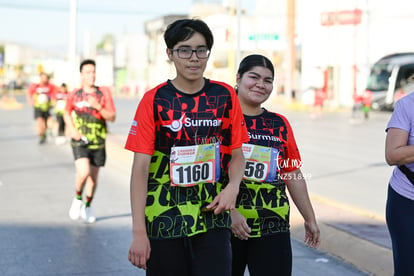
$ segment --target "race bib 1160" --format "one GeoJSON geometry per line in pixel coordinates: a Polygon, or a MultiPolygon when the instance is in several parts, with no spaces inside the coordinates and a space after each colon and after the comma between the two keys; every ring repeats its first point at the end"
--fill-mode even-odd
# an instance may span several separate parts
{"type": "Polygon", "coordinates": [[[274,148],[261,146],[257,145],[247,144],[243,144],[242,148],[244,156],[246,161],[246,165],[244,174],[243,179],[250,180],[258,182],[272,182],[276,179],[277,175],[278,163],[278,159],[279,151],[274,148]]]}
{"type": "Polygon", "coordinates": [[[216,182],[220,177],[220,145],[218,142],[213,144],[205,144],[190,146],[173,147],[171,150],[170,161],[170,170],[171,186],[177,186],[187,187],[205,183],[209,183],[216,182]]]}

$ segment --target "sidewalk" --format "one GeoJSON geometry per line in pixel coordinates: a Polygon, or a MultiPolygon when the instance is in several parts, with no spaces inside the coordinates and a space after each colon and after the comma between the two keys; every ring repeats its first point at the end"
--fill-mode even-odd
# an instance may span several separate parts
{"type": "MultiPolygon", "coordinates": [[[[391,245],[386,226],[384,221],[361,210],[356,209],[349,206],[340,205],[337,203],[314,195],[310,195],[320,227],[322,240],[319,250],[325,252],[342,260],[371,275],[388,276],[393,274],[393,269],[391,245]]],[[[132,154],[124,149],[125,137],[121,135],[112,134],[108,136],[108,150],[111,150],[112,154],[117,154],[112,158],[119,158],[128,162],[132,159],[132,154]]],[[[300,242],[304,240],[304,233],[303,220],[293,203],[292,205],[291,217],[291,228],[292,238],[300,242]]]]}

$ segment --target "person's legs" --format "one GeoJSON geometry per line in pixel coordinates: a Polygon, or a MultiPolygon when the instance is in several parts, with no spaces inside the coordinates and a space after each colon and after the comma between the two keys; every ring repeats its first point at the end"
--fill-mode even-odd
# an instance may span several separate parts
{"type": "Polygon", "coordinates": [[[81,217],[88,223],[93,223],[96,221],[96,217],[93,214],[91,205],[97,185],[97,176],[100,168],[92,165],[90,167],[90,174],[87,179],[86,182],[86,199],[85,203],[82,207],[81,212],[81,217]]]}
{"type": "Polygon", "coordinates": [[[187,244],[183,238],[178,239],[156,240],[150,239],[151,248],[151,252],[150,257],[147,263],[147,268],[146,275],[149,276],[188,276],[192,275],[189,271],[189,264],[191,256],[189,257],[187,244]]]}
{"type": "Polygon", "coordinates": [[[39,136],[43,136],[41,135],[45,134],[46,130],[46,120],[42,117],[38,117],[36,118],[37,126],[37,132],[39,136]]]}
{"type": "Polygon", "coordinates": [[[391,186],[389,186],[386,207],[386,220],[392,243],[394,266],[394,276],[409,275],[414,275],[414,267],[412,263],[412,255],[414,251],[414,236],[413,232],[414,226],[414,201],[402,196],[393,190],[391,186]]]}
{"type": "Polygon", "coordinates": [[[88,177],[90,173],[90,163],[86,147],[72,146],[73,153],[75,161],[76,176],[75,177],[75,187],[76,195],[72,202],[71,206],[69,210],[69,215],[71,219],[76,220],[81,216],[81,211],[83,204],[82,198],[84,186],[88,177]]]}
{"type": "MultiPolygon", "coordinates": [[[[99,171],[99,167],[98,167],[91,165],[90,166],[90,173],[86,180],[86,196],[91,199],[90,200],[89,202],[90,203],[93,197],[96,190],[97,184],[98,175],[99,171]]],[[[88,206],[91,204],[88,204],[87,208],[88,206]]]]}
{"type": "Polygon", "coordinates": [[[77,192],[83,192],[83,190],[87,180],[91,173],[91,168],[89,159],[87,157],[83,157],[76,160],[75,161],[76,174],[75,181],[75,188],[77,192]]]}
{"type": "Polygon", "coordinates": [[[56,117],[56,119],[58,123],[58,136],[65,136],[65,124],[63,115],[59,114],[56,117]]]}
{"type": "Polygon", "coordinates": [[[241,240],[233,236],[232,236],[231,240],[232,250],[232,275],[235,276],[243,276],[246,268],[247,262],[247,254],[248,244],[250,240],[244,241],[246,240],[241,240]]]}
{"type": "Polygon", "coordinates": [[[290,235],[289,233],[278,234],[264,237],[251,239],[249,240],[248,257],[247,264],[250,276],[273,275],[290,276],[292,272],[292,253],[290,235]]]}
{"type": "Polygon", "coordinates": [[[194,236],[189,238],[191,253],[192,251],[192,268],[191,275],[196,276],[231,276],[232,257],[230,237],[231,233],[229,229],[212,229],[205,233],[194,236]]]}
{"type": "Polygon", "coordinates": [[[89,171],[89,175],[86,180],[86,201],[81,211],[81,216],[86,222],[91,223],[95,222],[96,219],[92,211],[91,205],[97,186],[98,176],[100,167],[105,166],[106,156],[106,151],[104,147],[100,149],[92,150],[88,150],[89,162],[90,162],[89,166],[90,170],[89,171]]]}
{"type": "Polygon", "coordinates": [[[39,143],[42,144],[46,142],[46,128],[47,128],[46,124],[46,120],[40,111],[41,110],[35,110],[36,125],[37,133],[39,137],[39,143]]]}
{"type": "Polygon", "coordinates": [[[48,136],[52,136],[54,132],[55,120],[53,116],[50,116],[50,111],[47,111],[45,115],[47,115],[46,120],[46,132],[50,135],[48,136]]]}
{"type": "Polygon", "coordinates": [[[80,217],[89,223],[93,223],[97,219],[93,215],[90,206],[93,196],[94,191],[96,186],[96,184],[91,175],[93,170],[97,174],[96,169],[91,166],[89,158],[80,158],[75,161],[76,172],[75,185],[77,195],[82,194],[85,187],[86,189],[86,199],[85,203],[81,205],[80,213],[80,217]]]}

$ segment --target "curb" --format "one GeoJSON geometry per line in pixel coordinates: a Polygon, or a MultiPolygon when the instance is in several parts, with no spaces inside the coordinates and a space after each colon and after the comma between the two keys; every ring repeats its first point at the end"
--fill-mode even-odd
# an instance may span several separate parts
{"type": "MultiPolygon", "coordinates": [[[[321,242],[319,250],[336,257],[345,262],[370,275],[385,276],[393,275],[393,258],[387,229],[384,220],[373,214],[367,212],[343,205],[336,204],[330,200],[326,200],[317,196],[311,196],[312,204],[317,217],[318,223],[321,233],[321,242]]],[[[301,242],[304,240],[305,235],[302,217],[293,203],[291,206],[291,234],[293,238],[301,242]]]]}

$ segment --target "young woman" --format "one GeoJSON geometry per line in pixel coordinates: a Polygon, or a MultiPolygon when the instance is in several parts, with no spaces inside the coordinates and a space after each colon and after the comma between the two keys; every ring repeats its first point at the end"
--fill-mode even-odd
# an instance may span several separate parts
{"type": "Polygon", "coordinates": [[[308,194],[305,180],[300,169],[301,159],[290,124],[284,116],[276,113],[270,112],[261,106],[269,97],[273,89],[274,71],[272,63],[265,57],[261,55],[251,55],[244,58],[240,63],[237,75],[237,92],[248,130],[250,139],[249,144],[243,146],[246,162],[246,167],[236,204],[236,209],[231,211],[233,236],[232,240],[233,260],[233,275],[243,275],[247,265],[251,276],[268,275],[291,275],[292,267],[292,254],[289,227],[289,215],[290,207],[286,187],[304,219],[306,233],[305,242],[308,246],[317,248],[320,241],[320,233],[308,194]]]}
{"type": "Polygon", "coordinates": [[[243,172],[239,169],[245,165],[241,145],[249,140],[243,117],[234,89],[226,84],[204,78],[203,76],[213,43],[213,36],[208,26],[201,20],[184,19],[176,21],[169,25],[164,34],[167,56],[176,68],[176,77],[161,84],[146,93],[139,104],[131,127],[125,148],[134,152],[131,179],[131,201],[133,232],[129,255],[129,259],[132,264],[146,270],[147,275],[231,275],[231,222],[229,210],[234,209],[236,199],[243,172]]]}
{"type": "Polygon", "coordinates": [[[386,161],[390,165],[395,166],[389,181],[388,193],[386,207],[386,220],[392,243],[394,267],[394,276],[407,275],[414,275],[414,267],[412,263],[412,254],[414,250],[414,237],[413,233],[414,219],[414,127],[414,93],[411,93],[396,102],[394,110],[386,129],[387,133],[386,137],[385,152],[386,161]]]}

